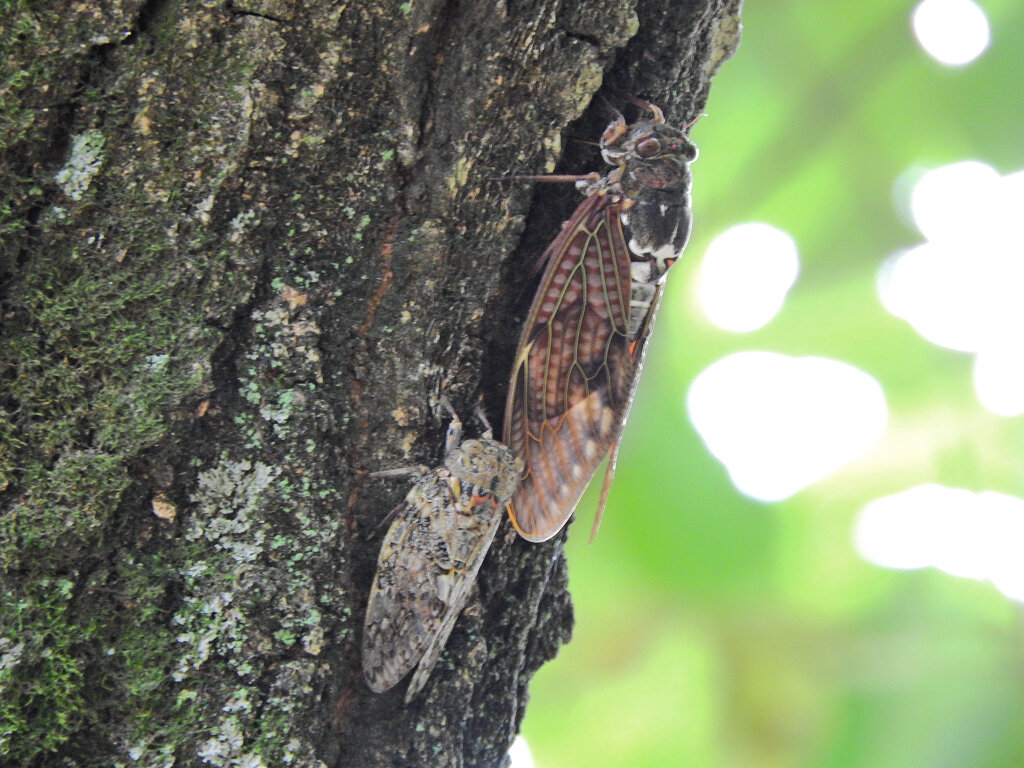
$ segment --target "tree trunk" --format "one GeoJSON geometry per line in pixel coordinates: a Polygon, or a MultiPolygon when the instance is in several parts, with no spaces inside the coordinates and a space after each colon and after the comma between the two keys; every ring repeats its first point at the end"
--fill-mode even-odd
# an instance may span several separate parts
{"type": "MultiPolygon", "coordinates": [[[[646,0],[630,3],[513,2],[299,3],[288,0],[160,0],[53,4],[6,0],[0,29],[2,114],[0,415],[0,764],[32,766],[498,766],[523,718],[529,678],[569,637],[572,619],[561,539],[533,546],[501,527],[477,588],[424,692],[406,707],[403,687],[375,696],[360,675],[362,620],[380,538],[374,528],[406,492],[405,484],[369,477],[367,471],[439,461],[446,421],[437,396],[446,391],[476,436],[472,407],[480,391],[496,425],[537,255],[580,198],[566,186],[494,182],[491,177],[549,171],[561,154],[560,131],[582,115],[567,134],[595,140],[609,117],[600,102],[586,109],[604,80],[609,101],[630,93],[654,100],[679,125],[701,112],[711,76],[738,41],[738,0],[646,0]]],[[[601,168],[593,146],[572,146],[562,166],[577,173],[601,168]]]]}

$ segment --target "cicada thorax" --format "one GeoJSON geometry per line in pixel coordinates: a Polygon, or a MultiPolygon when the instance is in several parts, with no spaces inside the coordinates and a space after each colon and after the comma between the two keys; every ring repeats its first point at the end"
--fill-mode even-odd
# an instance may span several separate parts
{"type": "Polygon", "coordinates": [[[512,521],[522,536],[536,542],[552,537],[564,526],[601,461],[621,435],[666,273],[683,251],[690,231],[690,162],[697,156],[696,148],[679,129],[666,124],[657,108],[650,108],[655,118],[630,125],[620,118],[609,125],[601,140],[602,157],[616,168],[604,177],[587,178],[578,185],[587,196],[545,253],[547,266],[520,341],[506,407],[504,440],[526,463],[526,473],[512,503],[512,521]]]}
{"type": "Polygon", "coordinates": [[[619,214],[629,251],[632,288],[631,294],[630,339],[641,336],[644,328],[649,326],[647,318],[668,270],[685,249],[691,226],[690,191],[692,180],[689,164],[697,157],[697,149],[680,130],[665,124],[658,110],[654,119],[627,127],[621,119],[613,122],[605,134],[601,153],[607,161],[618,166],[612,185],[622,197],[619,214]]]}
{"type": "Polygon", "coordinates": [[[516,464],[516,459],[510,450],[504,445],[487,437],[481,439],[463,441],[458,448],[447,453],[444,462],[446,469],[462,483],[471,485],[473,491],[492,495],[503,503],[508,501],[520,481],[522,468],[516,464]]]}
{"type": "Polygon", "coordinates": [[[363,671],[369,687],[377,693],[391,688],[415,666],[415,672],[406,695],[408,702],[425,684],[459,616],[523,469],[523,463],[504,445],[492,439],[489,426],[482,438],[460,442],[461,424],[455,416],[449,429],[444,465],[430,470],[425,467],[386,471],[377,475],[416,474],[417,480],[395,512],[395,518],[383,540],[367,607],[363,639],[363,671]]]}

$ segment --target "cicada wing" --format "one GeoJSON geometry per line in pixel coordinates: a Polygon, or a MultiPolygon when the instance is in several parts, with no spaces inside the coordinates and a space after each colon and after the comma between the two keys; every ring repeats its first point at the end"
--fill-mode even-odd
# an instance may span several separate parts
{"type": "Polygon", "coordinates": [[[439,576],[439,590],[447,607],[436,631],[423,652],[411,681],[405,697],[406,704],[423,688],[439,658],[471,592],[472,586],[498,529],[502,516],[497,504],[493,497],[480,502],[490,504],[496,509],[483,533],[470,539],[462,537],[467,550],[454,559],[464,567],[460,570],[454,562],[451,571],[439,576]]]}
{"type": "MultiPolygon", "coordinates": [[[[428,500],[421,492],[424,481],[419,481],[409,494],[384,538],[367,607],[363,640],[363,664],[364,676],[371,690],[379,693],[396,685],[418,662],[442,618],[445,606],[436,600],[433,576],[436,567],[430,542],[436,538],[431,530],[433,517],[440,511],[436,505],[433,510],[423,507],[428,500]]],[[[435,484],[439,482],[436,477],[430,477],[435,484]]]]}
{"type": "Polygon", "coordinates": [[[608,456],[605,475],[601,490],[597,511],[593,522],[589,541],[593,542],[600,527],[615,473],[619,448],[621,444],[621,433],[634,399],[647,349],[647,344],[657,313],[664,287],[659,284],[655,288],[645,317],[636,337],[629,347],[629,352],[632,362],[632,379],[621,416],[621,424],[608,456]]]}
{"type": "Polygon", "coordinates": [[[497,530],[502,514],[498,500],[490,492],[478,496],[444,470],[435,470],[414,485],[384,538],[367,607],[363,640],[363,671],[370,689],[378,693],[390,689],[415,667],[417,668],[405,700],[409,700],[424,686],[463,608],[472,585],[497,530]]]}
{"type": "Polygon", "coordinates": [[[507,445],[523,460],[526,467],[521,485],[512,500],[512,520],[518,532],[529,541],[542,541],[552,537],[565,525],[596,469],[621,431],[635,375],[628,333],[631,281],[629,251],[622,228],[618,198],[595,193],[584,200],[548,251],[548,263],[520,341],[506,404],[504,437],[507,445]]]}

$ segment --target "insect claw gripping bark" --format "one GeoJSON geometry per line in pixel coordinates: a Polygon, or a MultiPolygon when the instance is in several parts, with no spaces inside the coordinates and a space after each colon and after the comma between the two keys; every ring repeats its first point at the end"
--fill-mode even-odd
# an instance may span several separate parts
{"type": "Polygon", "coordinates": [[[383,540],[365,617],[362,652],[364,676],[371,690],[381,693],[397,684],[411,669],[416,668],[405,698],[408,703],[426,683],[467,600],[472,585],[497,530],[508,501],[520,481],[524,464],[505,446],[492,438],[491,428],[482,412],[478,412],[486,430],[480,439],[462,441],[462,423],[446,397],[441,403],[453,415],[446,434],[444,465],[431,469],[421,466],[372,473],[376,476],[418,475],[415,483],[394,513],[395,517],[383,540]]]}
{"type": "Polygon", "coordinates": [[[681,255],[690,233],[690,164],[698,151],[681,130],[667,124],[660,108],[639,99],[628,100],[650,112],[652,118],[629,124],[619,113],[601,135],[602,158],[614,168],[606,175],[546,177],[550,180],[575,181],[586,197],[541,258],[547,265],[519,342],[508,392],[503,439],[527,467],[511,503],[511,519],[517,531],[529,541],[544,541],[558,533],[568,520],[601,461],[611,454],[592,535],[596,535],[612,479],[617,446],[635,389],[667,272],[681,255]]]}

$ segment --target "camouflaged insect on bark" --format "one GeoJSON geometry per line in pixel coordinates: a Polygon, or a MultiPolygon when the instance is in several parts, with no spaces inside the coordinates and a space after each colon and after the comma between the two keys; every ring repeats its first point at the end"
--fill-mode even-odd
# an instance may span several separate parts
{"type": "Polygon", "coordinates": [[[442,401],[453,417],[447,433],[444,465],[433,469],[421,467],[384,471],[375,476],[418,475],[416,482],[394,513],[395,517],[383,541],[367,608],[363,640],[363,671],[370,689],[380,693],[396,685],[413,667],[417,668],[406,695],[406,703],[423,688],[464,606],[474,580],[495,535],[508,502],[519,483],[523,466],[508,447],[492,439],[492,431],[483,414],[479,414],[487,429],[479,440],[460,441],[462,425],[449,403],[442,401]]]}
{"type": "Polygon", "coordinates": [[[575,181],[587,196],[541,258],[547,263],[519,343],[508,391],[503,438],[526,465],[524,478],[512,500],[511,520],[519,533],[529,541],[544,541],[556,535],[568,521],[600,463],[609,457],[592,537],[600,523],[614,471],[619,441],[633,396],[668,271],[683,253],[690,231],[690,165],[698,151],[681,130],[667,124],[660,109],[647,102],[633,100],[653,116],[629,125],[620,114],[605,130],[600,143],[603,159],[615,168],[603,177],[596,173],[580,177],[530,177],[538,180],[575,181]]]}

